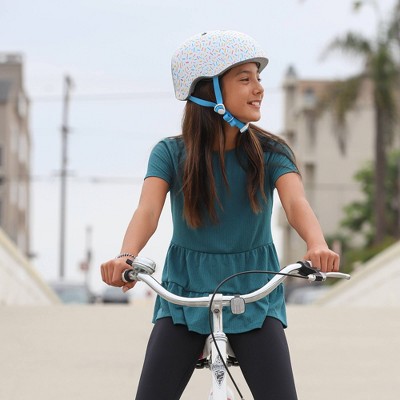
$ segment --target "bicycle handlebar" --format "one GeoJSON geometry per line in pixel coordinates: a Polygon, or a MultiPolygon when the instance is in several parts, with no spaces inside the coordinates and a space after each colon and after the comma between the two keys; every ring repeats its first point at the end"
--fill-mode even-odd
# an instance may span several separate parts
{"type": "MultiPolygon", "coordinates": [[[[125,283],[136,281],[143,281],[159,295],[166,300],[174,304],[193,307],[208,307],[211,301],[212,295],[194,298],[184,297],[173,294],[166,289],[155,279],[150,274],[154,272],[155,268],[155,263],[147,258],[137,257],[134,259],[127,259],[127,263],[134,269],[128,269],[122,272],[122,279],[125,283]]],[[[289,265],[280,270],[276,275],[263,286],[255,291],[247,294],[240,295],[240,298],[246,303],[254,302],[268,295],[289,276],[306,278],[311,281],[324,281],[328,278],[350,279],[350,275],[337,272],[332,272],[324,273],[312,268],[310,262],[299,262],[289,265]]],[[[239,296],[218,294],[214,297],[214,301],[219,301],[224,306],[230,305],[232,300],[239,296]]]]}

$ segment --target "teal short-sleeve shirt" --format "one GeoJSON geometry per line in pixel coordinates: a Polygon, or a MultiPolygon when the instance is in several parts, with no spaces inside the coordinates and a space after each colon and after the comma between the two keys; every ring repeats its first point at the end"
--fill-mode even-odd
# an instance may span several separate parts
{"type": "MultiPolygon", "coordinates": [[[[218,222],[214,223],[206,219],[203,225],[196,229],[189,227],[183,217],[182,169],[185,158],[185,149],[181,137],[163,139],[155,146],[150,155],[146,177],[157,177],[166,181],[169,185],[173,230],[172,238],[166,257],[162,277],[163,286],[177,295],[193,297],[206,296],[214,291],[218,284],[227,277],[239,272],[251,270],[279,271],[279,263],[271,232],[271,220],[273,201],[273,193],[277,179],[285,173],[299,172],[289,157],[290,150],[282,144],[273,143],[280,152],[270,150],[264,152],[265,166],[265,192],[268,202],[264,202],[259,196],[263,206],[261,212],[255,214],[251,208],[246,188],[246,172],[243,166],[244,152],[236,149],[225,152],[225,166],[229,188],[225,185],[219,164],[218,154],[213,155],[213,168],[217,191],[221,206],[216,206],[218,222]]],[[[224,332],[229,333],[240,333],[261,327],[266,316],[275,317],[287,326],[283,289],[282,284],[268,296],[260,301],[246,305],[246,313],[239,315],[233,315],[228,307],[224,311],[224,332]]],[[[210,333],[208,322],[208,310],[204,308],[192,308],[174,305],[158,297],[155,305],[153,321],[165,317],[172,317],[174,323],[187,325],[189,330],[204,334],[210,333]]],[[[222,286],[219,292],[226,294],[243,294],[256,290],[270,279],[271,275],[247,274],[232,279],[222,286]]]]}

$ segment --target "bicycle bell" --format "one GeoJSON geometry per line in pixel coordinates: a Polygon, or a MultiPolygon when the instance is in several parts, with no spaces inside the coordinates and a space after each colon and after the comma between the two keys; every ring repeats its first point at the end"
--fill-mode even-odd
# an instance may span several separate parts
{"type": "Polygon", "coordinates": [[[136,272],[140,273],[141,272],[145,273],[149,275],[153,274],[155,272],[156,268],[156,263],[152,260],[148,258],[138,256],[133,259],[134,260],[130,264],[136,272]]]}

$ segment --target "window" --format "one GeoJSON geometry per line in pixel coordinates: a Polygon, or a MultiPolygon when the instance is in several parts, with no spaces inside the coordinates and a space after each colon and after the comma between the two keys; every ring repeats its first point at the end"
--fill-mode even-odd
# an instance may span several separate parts
{"type": "Polygon", "coordinates": [[[310,110],[305,113],[307,132],[307,145],[310,149],[314,149],[316,145],[317,136],[316,133],[316,119],[314,113],[314,111],[310,110]]]}
{"type": "Polygon", "coordinates": [[[292,146],[296,146],[296,133],[292,130],[288,130],[286,134],[288,143],[292,146]]]}
{"type": "Polygon", "coordinates": [[[315,189],[316,171],[315,164],[313,163],[306,163],[304,166],[304,186],[307,192],[307,196],[309,201],[313,206],[315,199],[315,189]]]}
{"type": "Polygon", "coordinates": [[[314,108],[316,104],[316,100],[315,93],[313,88],[309,87],[310,88],[305,89],[303,93],[304,99],[304,104],[305,108],[310,109],[314,108]]]}

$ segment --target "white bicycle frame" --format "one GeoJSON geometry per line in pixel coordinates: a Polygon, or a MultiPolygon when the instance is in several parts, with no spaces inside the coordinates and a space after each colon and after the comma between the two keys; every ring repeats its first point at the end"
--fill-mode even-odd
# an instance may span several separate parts
{"type": "MultiPolygon", "coordinates": [[[[230,348],[227,337],[223,330],[223,307],[230,306],[234,314],[240,314],[244,312],[245,304],[257,301],[268,295],[290,275],[294,276],[304,267],[304,263],[296,263],[288,265],[279,271],[280,275],[276,275],[258,290],[247,294],[234,296],[230,295],[215,294],[213,300],[211,295],[206,297],[190,298],[175,295],[167,290],[156,280],[150,275],[155,269],[155,265],[151,260],[140,257],[136,257],[132,264],[133,269],[124,271],[123,278],[125,282],[137,280],[142,281],[155,291],[159,296],[172,303],[179,305],[193,307],[209,307],[212,301],[211,308],[213,319],[213,334],[216,342],[212,339],[211,335],[207,338],[203,355],[207,359],[204,365],[210,369],[212,377],[212,385],[209,400],[234,400],[234,396],[232,391],[227,385],[227,372],[221,358],[227,363],[228,355],[233,356],[232,350],[230,348]],[[151,268],[141,268],[149,262],[152,262],[151,268]]],[[[337,272],[323,273],[316,270],[311,270],[315,272],[303,276],[311,281],[325,281],[328,277],[337,278],[350,279],[350,275],[337,272]]]]}

